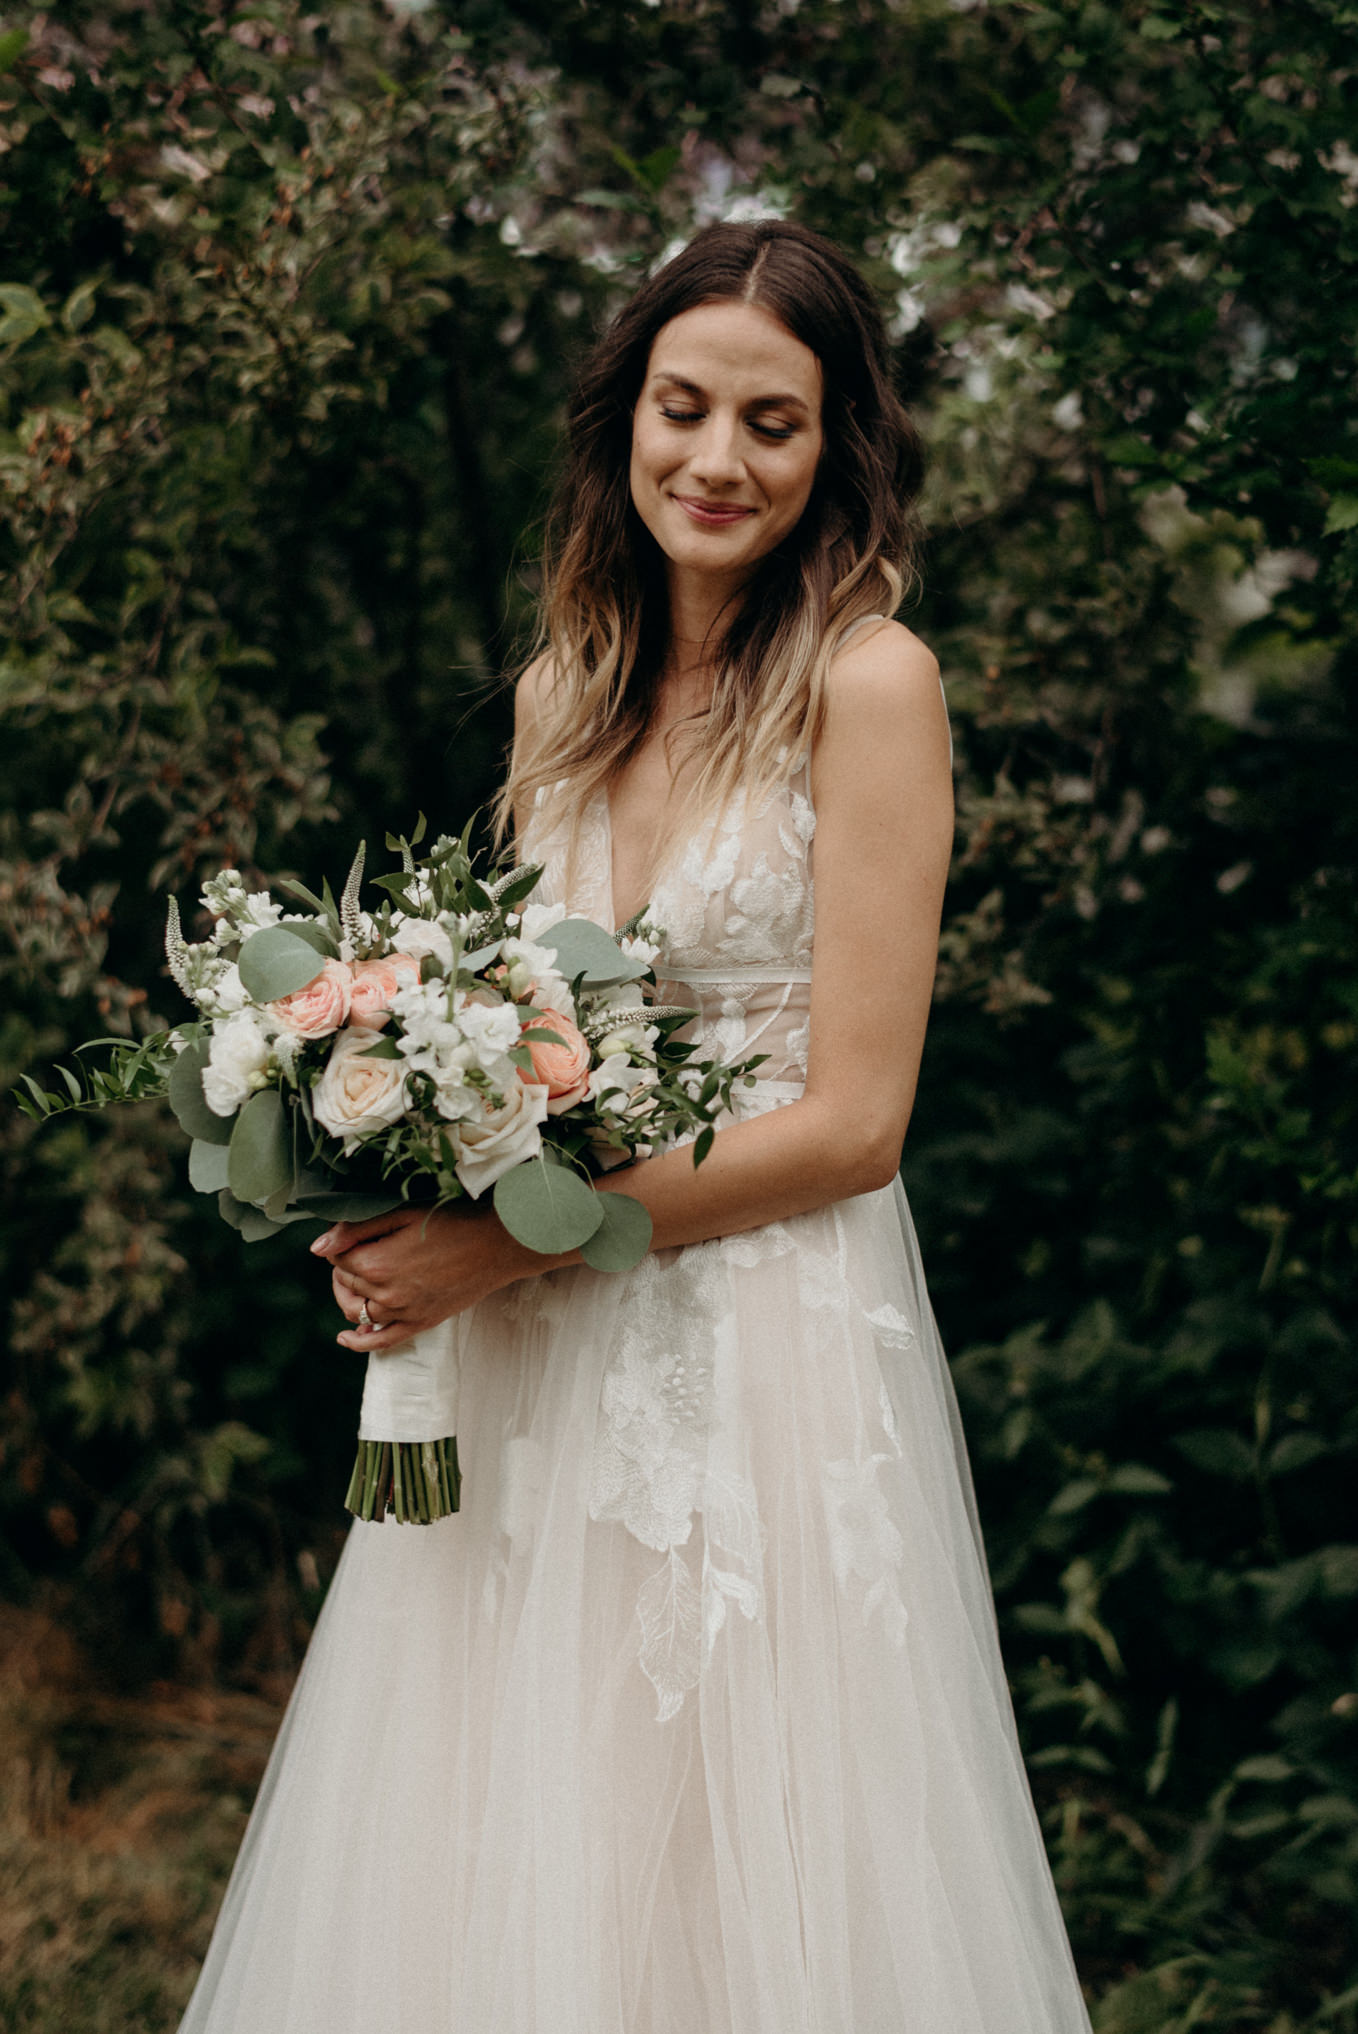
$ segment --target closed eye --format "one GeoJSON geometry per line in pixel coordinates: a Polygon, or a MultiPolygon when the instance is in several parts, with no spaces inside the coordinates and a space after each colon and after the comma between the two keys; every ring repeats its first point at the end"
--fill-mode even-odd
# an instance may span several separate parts
{"type": "MultiPolygon", "coordinates": [[[[795,434],[798,427],[790,424],[777,424],[750,419],[749,428],[759,436],[769,441],[782,442],[788,440],[795,434]]],[[[703,421],[705,413],[699,410],[690,409],[686,410],[667,405],[661,405],[660,414],[666,421],[680,425],[695,424],[703,421]]]]}

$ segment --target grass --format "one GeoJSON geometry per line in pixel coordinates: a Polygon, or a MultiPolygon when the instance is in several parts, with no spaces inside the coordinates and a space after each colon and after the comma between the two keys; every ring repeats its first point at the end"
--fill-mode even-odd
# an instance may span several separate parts
{"type": "Polygon", "coordinates": [[[70,1639],[43,1617],[0,1607],[0,2034],[173,2034],[190,1991],[280,1715],[279,1705],[249,1695],[157,1685],[135,1700],[104,1692],[70,1639]]]}

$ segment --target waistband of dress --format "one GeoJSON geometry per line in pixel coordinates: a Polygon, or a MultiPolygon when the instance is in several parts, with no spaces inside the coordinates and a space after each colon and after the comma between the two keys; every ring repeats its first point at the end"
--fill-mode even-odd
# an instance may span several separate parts
{"type": "Polygon", "coordinates": [[[767,1079],[756,1077],[752,1084],[736,1088],[733,1093],[736,1098],[755,1101],[790,1102],[802,1099],[805,1091],[804,1081],[767,1079]]]}
{"type": "Polygon", "coordinates": [[[812,979],[812,969],[782,965],[750,966],[736,964],[723,968],[682,968],[667,962],[662,957],[654,964],[657,978],[696,987],[719,986],[744,983],[809,984],[812,979]]]}

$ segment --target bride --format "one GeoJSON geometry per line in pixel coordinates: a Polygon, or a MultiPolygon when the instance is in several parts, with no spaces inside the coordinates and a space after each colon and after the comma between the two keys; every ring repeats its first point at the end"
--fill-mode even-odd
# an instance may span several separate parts
{"type": "Polygon", "coordinates": [[[765,222],[708,227],[638,290],[585,364],[549,562],[542,652],[521,682],[507,799],[522,856],[546,865],[539,896],[614,928],[644,908],[661,944],[662,998],[687,1005],[708,1053],[765,1055],[758,1082],[699,1170],[676,1148],[609,1177],[650,1210],[653,1252],[625,1275],[526,1253],[485,1209],[385,1216],[319,1238],[354,1351],[383,1350],[450,1318],[461,1364],[462,1511],[429,1527],[355,1522],[276,1746],[183,2034],[808,2034],[1081,2034],[1086,2020],[1018,1750],[956,1412],[897,1172],[924,1040],[951,833],[950,742],[934,658],[892,614],[908,569],[918,450],[889,382],[881,323],[866,287],[837,249],[799,226],[765,222]]]}

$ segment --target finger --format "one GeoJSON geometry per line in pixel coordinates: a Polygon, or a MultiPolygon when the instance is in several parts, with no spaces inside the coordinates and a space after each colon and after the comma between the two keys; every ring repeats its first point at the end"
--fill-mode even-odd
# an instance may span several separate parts
{"type": "Polygon", "coordinates": [[[355,1294],[341,1287],[336,1280],[334,1284],[333,1295],[336,1304],[348,1321],[357,1322],[367,1301],[363,1296],[355,1294]]]}
{"type": "Polygon", "coordinates": [[[389,1234],[421,1218],[421,1210],[403,1206],[359,1223],[340,1222],[315,1239],[310,1247],[312,1253],[329,1257],[340,1255],[357,1244],[389,1234]]]}
{"type": "Polygon", "coordinates": [[[373,1297],[351,1272],[338,1266],[332,1266],[332,1286],[338,1296],[341,1289],[360,1297],[373,1297]]]}
{"type": "Polygon", "coordinates": [[[356,1326],[340,1332],[335,1339],[339,1344],[361,1354],[393,1348],[410,1339],[411,1329],[401,1322],[390,1322],[367,1332],[356,1326]]]}

